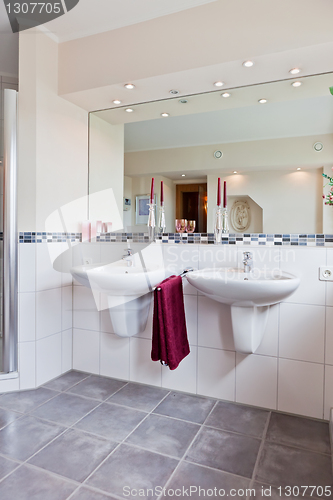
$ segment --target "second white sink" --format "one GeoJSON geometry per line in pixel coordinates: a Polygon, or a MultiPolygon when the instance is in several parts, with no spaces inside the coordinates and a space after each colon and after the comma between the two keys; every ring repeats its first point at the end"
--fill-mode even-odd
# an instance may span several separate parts
{"type": "Polygon", "coordinates": [[[198,290],[212,299],[231,306],[231,314],[235,351],[249,354],[255,352],[262,340],[267,323],[269,307],[284,300],[296,290],[300,283],[300,279],[294,275],[278,270],[261,270],[255,269],[249,272],[236,268],[224,268],[212,269],[209,268],[192,272],[186,275],[188,282],[198,290]]]}
{"type": "Polygon", "coordinates": [[[293,275],[279,270],[256,270],[246,273],[242,269],[234,268],[224,268],[212,269],[208,268],[190,273],[187,276],[189,283],[206,295],[219,302],[227,304],[246,307],[253,306],[266,306],[281,302],[295,291],[299,287],[300,279],[293,275]]]}

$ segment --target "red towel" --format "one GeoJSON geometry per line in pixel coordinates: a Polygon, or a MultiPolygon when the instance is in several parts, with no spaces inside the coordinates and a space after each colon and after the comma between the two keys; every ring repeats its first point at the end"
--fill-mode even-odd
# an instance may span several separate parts
{"type": "Polygon", "coordinates": [[[167,364],[171,370],[176,369],[179,364],[190,352],[187,336],[186,324],[184,306],[182,280],[181,276],[171,276],[159,284],[155,289],[154,296],[153,329],[152,346],[151,359],[154,361],[161,361],[167,364]]]}

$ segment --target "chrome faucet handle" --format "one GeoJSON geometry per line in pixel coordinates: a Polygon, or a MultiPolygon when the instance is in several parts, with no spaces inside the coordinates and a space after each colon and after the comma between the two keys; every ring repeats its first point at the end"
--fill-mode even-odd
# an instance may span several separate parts
{"type": "Polygon", "coordinates": [[[253,255],[252,252],[243,252],[244,260],[244,261],[246,260],[248,261],[253,259],[253,255]]]}

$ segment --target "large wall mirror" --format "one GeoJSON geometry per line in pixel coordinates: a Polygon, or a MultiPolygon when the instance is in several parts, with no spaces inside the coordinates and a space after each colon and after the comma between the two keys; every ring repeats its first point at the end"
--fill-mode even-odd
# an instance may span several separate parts
{"type": "MultiPolygon", "coordinates": [[[[98,111],[90,113],[90,125],[89,194],[109,188],[113,189],[114,205],[119,210],[125,232],[145,232],[147,227],[138,213],[139,201],[150,192],[151,177],[155,178],[157,206],[160,198],[159,185],[163,180],[167,232],[175,232],[175,218],[197,218],[197,232],[213,232],[214,211],[216,206],[217,178],[227,182],[227,198],[231,224],[230,232],[273,233],[333,233],[333,208],[324,205],[322,194],[328,192],[322,173],[332,175],[333,157],[333,97],[328,89],[333,85],[333,74],[325,74],[252,86],[222,90],[202,94],[98,111]]],[[[102,218],[101,207],[90,206],[90,218],[102,218]]],[[[115,230],[122,228],[118,218],[115,230]]]]}

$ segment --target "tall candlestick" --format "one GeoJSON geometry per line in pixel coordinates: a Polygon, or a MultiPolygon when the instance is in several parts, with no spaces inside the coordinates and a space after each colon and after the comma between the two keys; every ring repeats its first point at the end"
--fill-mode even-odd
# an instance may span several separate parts
{"type": "Polygon", "coordinates": [[[164,202],[164,188],[163,181],[161,181],[161,192],[160,201],[162,205],[164,202]]]}
{"type": "Polygon", "coordinates": [[[227,194],[226,185],[226,181],[224,181],[224,192],[223,207],[226,208],[227,206],[227,194]]]}
{"type": "Polygon", "coordinates": [[[218,178],[218,182],[217,195],[217,206],[221,206],[221,180],[222,179],[218,178]]]}
{"type": "Polygon", "coordinates": [[[150,203],[153,204],[154,202],[154,178],[152,178],[151,186],[151,190],[150,203]]]}

